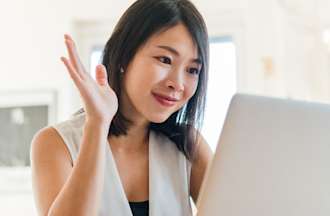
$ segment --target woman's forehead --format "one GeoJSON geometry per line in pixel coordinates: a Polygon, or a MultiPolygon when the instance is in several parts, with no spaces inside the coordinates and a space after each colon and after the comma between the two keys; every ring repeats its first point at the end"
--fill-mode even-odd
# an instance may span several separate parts
{"type": "Polygon", "coordinates": [[[189,32],[186,27],[182,24],[178,24],[176,25],[158,33],[156,33],[149,38],[146,42],[145,47],[147,49],[163,49],[164,51],[164,47],[168,47],[173,49],[178,52],[178,54],[186,55],[189,54],[189,55],[193,55],[192,58],[197,58],[198,56],[198,52],[197,47],[192,38],[189,32]]]}

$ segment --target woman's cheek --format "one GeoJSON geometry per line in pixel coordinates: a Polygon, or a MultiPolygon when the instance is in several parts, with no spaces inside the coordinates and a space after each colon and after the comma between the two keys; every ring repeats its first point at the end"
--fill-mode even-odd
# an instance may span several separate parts
{"type": "Polygon", "coordinates": [[[155,65],[150,68],[150,77],[152,77],[157,80],[160,80],[165,79],[168,73],[169,69],[168,69],[163,66],[157,65],[155,65]]]}
{"type": "Polygon", "coordinates": [[[197,89],[198,83],[198,79],[191,79],[188,84],[187,87],[187,91],[188,91],[187,93],[189,98],[193,96],[195,93],[197,89]]]}

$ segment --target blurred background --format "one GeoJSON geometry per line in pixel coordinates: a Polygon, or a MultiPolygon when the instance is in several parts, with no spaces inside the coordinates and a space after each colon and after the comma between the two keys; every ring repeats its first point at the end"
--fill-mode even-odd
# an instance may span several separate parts
{"type": "MultiPolygon", "coordinates": [[[[2,29],[0,39],[0,199],[0,215],[36,215],[31,186],[29,149],[31,140],[36,131],[47,125],[67,119],[74,112],[82,106],[79,94],[60,60],[60,56],[66,55],[63,34],[68,33],[72,35],[77,44],[79,52],[85,66],[94,75],[94,69],[99,60],[102,49],[120,16],[134,0],[96,0],[92,1],[82,0],[13,0],[0,3],[0,25],[2,29]]],[[[204,17],[209,30],[210,42],[210,75],[204,128],[202,132],[214,152],[230,100],[234,93],[239,92],[327,103],[330,103],[330,12],[330,0],[194,0],[193,1],[204,17]]]]}

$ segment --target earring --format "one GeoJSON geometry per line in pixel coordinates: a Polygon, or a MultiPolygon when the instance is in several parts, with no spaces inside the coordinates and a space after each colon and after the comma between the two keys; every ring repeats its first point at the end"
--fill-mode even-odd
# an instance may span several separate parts
{"type": "Polygon", "coordinates": [[[122,73],[124,73],[124,70],[121,66],[120,71],[122,73]]]}

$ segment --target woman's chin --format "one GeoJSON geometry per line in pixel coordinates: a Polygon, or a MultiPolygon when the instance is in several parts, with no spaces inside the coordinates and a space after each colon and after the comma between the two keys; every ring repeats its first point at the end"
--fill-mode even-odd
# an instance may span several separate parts
{"type": "Polygon", "coordinates": [[[169,117],[169,115],[156,115],[158,116],[153,116],[149,118],[149,121],[155,123],[162,123],[166,121],[169,117]]]}

